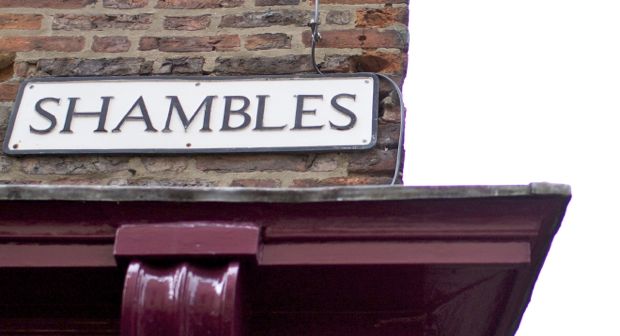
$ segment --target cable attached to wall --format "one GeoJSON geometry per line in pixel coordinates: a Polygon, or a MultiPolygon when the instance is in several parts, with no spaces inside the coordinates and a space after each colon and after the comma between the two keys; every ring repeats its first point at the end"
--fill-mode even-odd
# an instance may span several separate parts
{"type": "MultiPolygon", "coordinates": [[[[405,114],[402,92],[398,84],[390,77],[384,74],[378,73],[374,73],[375,75],[388,81],[397,93],[399,99],[400,119],[400,125],[399,136],[395,166],[393,176],[389,185],[395,185],[398,179],[402,162],[402,158],[404,142],[404,136],[405,114]]],[[[319,0],[315,0],[315,5],[313,18],[311,20],[308,25],[311,29],[311,58],[312,64],[316,72],[321,75],[325,75],[319,68],[316,62],[315,49],[321,37],[319,31],[319,0]]]]}
{"type": "Polygon", "coordinates": [[[316,62],[315,52],[316,46],[321,37],[319,30],[319,0],[315,0],[315,8],[314,15],[308,25],[311,29],[311,54],[312,64],[315,70],[319,74],[323,74],[319,68],[316,62]]]}

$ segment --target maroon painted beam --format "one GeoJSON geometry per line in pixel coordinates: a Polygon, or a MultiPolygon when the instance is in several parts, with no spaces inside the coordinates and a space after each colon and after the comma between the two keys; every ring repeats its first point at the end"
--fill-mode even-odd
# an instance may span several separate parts
{"type": "MultiPolygon", "coordinates": [[[[195,328],[189,321],[203,321],[205,311],[230,305],[220,292],[203,287],[203,298],[211,298],[198,305],[180,294],[172,300],[166,293],[188,293],[190,283],[224,285],[225,274],[236,267],[248,280],[234,296],[248,305],[249,316],[236,325],[247,327],[247,335],[428,335],[437,334],[459,336],[514,334],[570,198],[570,188],[561,185],[533,184],[526,186],[430,187],[363,187],[298,189],[176,188],[0,186],[0,264],[0,275],[17,282],[23,272],[56,272],[57,268],[105,270],[111,279],[130,263],[125,280],[123,332],[127,335],[149,334],[156,330],[169,330],[168,334],[178,333],[179,328],[195,328]],[[147,307],[151,317],[160,315],[166,326],[148,325],[138,328],[147,307]],[[170,313],[174,307],[191,310],[181,314],[170,313]],[[146,302],[160,302],[160,307],[142,305],[146,302]],[[115,265],[113,252],[120,262],[115,265]]],[[[4,309],[23,307],[11,321],[28,319],[29,301],[15,298],[4,309]]],[[[219,328],[242,314],[214,314],[213,330],[237,330],[219,328]]],[[[53,301],[57,306],[32,305],[52,314],[66,306],[59,298],[53,301]]],[[[93,290],[120,293],[120,289],[101,286],[93,290]]],[[[110,321],[113,317],[105,315],[101,321],[110,321]]]]}
{"type": "Polygon", "coordinates": [[[260,228],[254,225],[239,223],[234,225],[213,223],[181,223],[146,225],[126,225],[119,228],[117,232],[114,249],[114,255],[118,258],[158,258],[173,257],[177,259],[185,257],[233,257],[256,256],[259,248],[260,228]]]}
{"type": "Polygon", "coordinates": [[[530,260],[530,244],[526,242],[329,242],[327,243],[303,243],[273,244],[265,245],[259,259],[259,265],[404,265],[457,265],[461,264],[472,265],[480,264],[487,265],[529,264],[530,260]]]}

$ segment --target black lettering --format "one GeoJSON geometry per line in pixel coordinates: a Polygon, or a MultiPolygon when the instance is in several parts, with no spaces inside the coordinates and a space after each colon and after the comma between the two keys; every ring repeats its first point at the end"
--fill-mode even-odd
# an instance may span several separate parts
{"type": "Polygon", "coordinates": [[[348,117],[350,121],[347,125],[339,126],[341,125],[336,125],[330,121],[330,128],[338,130],[348,130],[352,128],[356,124],[357,118],[355,114],[350,110],[344,107],[338,103],[338,99],[343,98],[347,98],[351,99],[355,101],[357,95],[347,94],[342,94],[334,96],[331,100],[331,104],[334,109],[348,117]]]}
{"type": "Polygon", "coordinates": [[[225,104],[222,127],[221,131],[238,130],[243,129],[249,125],[251,121],[250,115],[245,112],[250,105],[250,101],[247,97],[241,96],[225,96],[225,104]],[[235,127],[231,127],[229,123],[231,114],[236,114],[242,116],[244,120],[240,125],[235,127]],[[231,110],[232,102],[234,100],[242,100],[243,102],[242,107],[236,110],[231,110]]]}
{"type": "Polygon", "coordinates": [[[258,101],[257,113],[256,120],[256,125],[254,129],[255,130],[261,131],[268,130],[280,130],[286,127],[288,125],[280,126],[264,126],[264,122],[265,104],[266,98],[270,96],[267,95],[257,95],[258,101]]]}
{"type": "Polygon", "coordinates": [[[52,114],[44,109],[41,105],[45,102],[50,101],[54,102],[57,104],[61,103],[59,98],[53,98],[50,97],[41,99],[37,102],[35,106],[35,110],[42,116],[46,118],[50,123],[49,127],[41,130],[33,128],[30,124],[30,132],[37,134],[46,134],[52,131],[56,127],[57,123],[56,117],[52,114]]]}
{"type": "Polygon", "coordinates": [[[295,118],[295,126],[290,130],[313,129],[320,129],[325,125],[316,125],[304,126],[302,122],[303,115],[309,114],[314,115],[316,114],[316,109],[312,110],[304,110],[304,99],[323,99],[323,95],[297,95],[297,102],[295,118]]]}
{"type": "Polygon", "coordinates": [[[143,121],[146,126],[145,132],[158,132],[153,126],[142,96],[140,96],[132,106],[116,127],[111,132],[120,132],[121,128],[125,121],[129,120],[134,121],[143,121]],[[138,106],[141,112],[141,116],[129,116],[138,106]]]}
{"type": "Polygon", "coordinates": [[[198,114],[202,106],[204,106],[204,111],[203,126],[200,131],[211,131],[210,126],[210,119],[213,99],[218,96],[207,96],[201,103],[197,108],[192,116],[188,119],[181,105],[177,96],[167,96],[166,98],[170,99],[170,105],[165,127],[161,132],[171,132],[170,125],[173,112],[176,110],[186,131],[195,118],[198,114]]]}
{"type": "Polygon", "coordinates": [[[100,111],[96,112],[75,112],[76,102],[80,99],[76,97],[69,97],[69,105],[66,117],[64,126],[60,133],[73,133],[71,129],[71,124],[74,116],[83,116],[88,117],[97,116],[99,117],[99,121],[97,129],[93,132],[108,132],[105,128],[105,124],[107,116],[109,104],[110,100],[114,97],[100,97],[103,101],[102,106],[100,111]]]}

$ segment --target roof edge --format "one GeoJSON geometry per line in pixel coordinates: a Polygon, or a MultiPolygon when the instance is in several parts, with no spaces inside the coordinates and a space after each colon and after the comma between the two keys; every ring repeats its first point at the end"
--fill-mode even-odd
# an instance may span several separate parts
{"type": "Polygon", "coordinates": [[[0,200],[47,201],[109,201],[113,202],[126,201],[196,202],[216,202],[297,203],[348,201],[370,201],[393,200],[486,198],[541,195],[571,196],[570,186],[562,184],[544,183],[531,183],[527,185],[483,185],[461,186],[361,186],[306,188],[270,188],[212,187],[207,188],[118,186],[60,185],[0,185],[0,200]]]}

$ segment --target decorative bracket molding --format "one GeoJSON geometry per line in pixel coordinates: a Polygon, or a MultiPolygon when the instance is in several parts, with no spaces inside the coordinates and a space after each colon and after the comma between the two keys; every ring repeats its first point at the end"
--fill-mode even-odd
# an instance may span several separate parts
{"type": "Polygon", "coordinates": [[[131,259],[125,278],[122,305],[121,336],[182,335],[188,336],[195,335],[233,336],[241,335],[242,315],[241,279],[240,274],[241,264],[239,259],[256,256],[258,249],[259,227],[247,225],[191,224],[125,225],[118,230],[114,251],[117,259],[131,259]]]}

